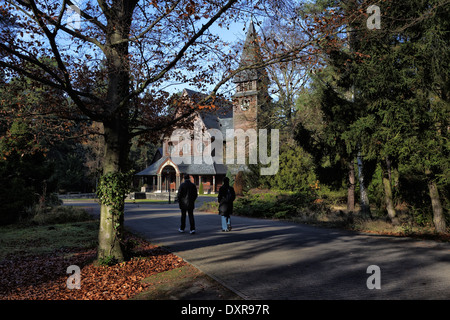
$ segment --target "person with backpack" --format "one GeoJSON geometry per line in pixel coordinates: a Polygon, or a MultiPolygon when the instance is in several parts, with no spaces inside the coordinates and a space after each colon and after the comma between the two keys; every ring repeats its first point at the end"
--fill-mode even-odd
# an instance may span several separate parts
{"type": "Polygon", "coordinates": [[[185,175],[185,181],[180,185],[177,196],[177,200],[179,204],[179,208],[181,209],[181,224],[178,232],[184,232],[186,221],[186,210],[189,216],[190,228],[190,233],[195,235],[195,222],[193,213],[195,205],[195,201],[198,195],[196,186],[190,180],[189,175],[185,175]]]}
{"type": "Polygon", "coordinates": [[[233,211],[233,202],[236,197],[235,192],[233,187],[229,185],[229,178],[225,177],[223,181],[223,185],[220,187],[218,196],[219,208],[219,215],[221,215],[222,231],[225,232],[231,231],[231,219],[230,217],[233,211]]]}

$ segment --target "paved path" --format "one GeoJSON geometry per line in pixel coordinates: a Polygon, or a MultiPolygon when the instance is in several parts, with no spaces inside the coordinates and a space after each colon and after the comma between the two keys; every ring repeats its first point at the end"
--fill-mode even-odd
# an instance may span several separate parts
{"type": "Polygon", "coordinates": [[[126,204],[125,226],[143,235],[153,243],[164,246],[247,299],[287,300],[308,299],[450,299],[450,244],[401,238],[362,234],[332,229],[319,228],[286,222],[237,217],[232,217],[233,232],[226,233],[220,232],[220,220],[217,214],[195,212],[197,231],[195,235],[178,233],[180,213],[177,205],[136,204],[126,204]],[[366,272],[369,265],[376,265],[380,268],[381,278],[381,289],[368,290],[366,282],[371,275],[366,272]]]}

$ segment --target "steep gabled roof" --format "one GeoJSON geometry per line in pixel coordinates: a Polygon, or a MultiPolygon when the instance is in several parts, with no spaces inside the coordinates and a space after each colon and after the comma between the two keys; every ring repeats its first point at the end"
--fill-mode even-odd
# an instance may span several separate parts
{"type": "MultiPolygon", "coordinates": [[[[258,36],[254,26],[253,21],[251,21],[246,35],[246,38],[240,60],[239,68],[245,67],[253,65],[262,61],[262,57],[259,42],[258,36]]],[[[233,80],[235,83],[251,81],[261,79],[262,76],[264,76],[264,68],[258,69],[249,69],[242,71],[235,76],[233,80]]]]}
{"type": "MultiPolygon", "coordinates": [[[[207,109],[197,111],[197,113],[202,120],[206,127],[206,129],[216,129],[221,130],[225,136],[225,129],[233,129],[233,123],[232,121],[233,117],[233,107],[232,102],[219,98],[213,103],[215,105],[215,109],[211,110],[207,109]]],[[[194,101],[199,101],[207,95],[188,89],[184,89],[182,94],[187,96],[194,101]]]]}

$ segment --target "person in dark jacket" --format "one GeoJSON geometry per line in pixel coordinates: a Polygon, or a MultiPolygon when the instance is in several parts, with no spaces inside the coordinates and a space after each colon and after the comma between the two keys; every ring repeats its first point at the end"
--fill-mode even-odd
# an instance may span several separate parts
{"type": "Polygon", "coordinates": [[[198,195],[196,186],[190,180],[189,175],[185,175],[185,180],[180,186],[178,191],[177,198],[179,205],[180,210],[181,208],[181,224],[178,232],[184,232],[186,224],[186,212],[188,213],[190,226],[190,233],[193,234],[195,233],[195,222],[193,213],[195,205],[195,201],[198,195]]]}
{"type": "Polygon", "coordinates": [[[233,187],[229,185],[229,178],[225,177],[223,181],[223,185],[220,187],[218,196],[219,208],[219,215],[221,215],[222,231],[224,232],[231,231],[231,219],[230,217],[233,212],[233,202],[236,197],[235,192],[233,187]]]}

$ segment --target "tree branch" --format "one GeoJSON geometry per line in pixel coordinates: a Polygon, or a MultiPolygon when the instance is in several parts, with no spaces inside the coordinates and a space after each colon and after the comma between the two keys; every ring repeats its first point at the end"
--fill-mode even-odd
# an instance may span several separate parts
{"type": "Polygon", "coordinates": [[[182,0],[177,0],[179,1],[175,1],[171,7],[166,11],[166,13],[160,16],[155,20],[143,31],[138,35],[129,39],[125,39],[121,41],[115,43],[113,44],[118,44],[124,42],[131,41],[135,41],[140,39],[144,37],[145,35],[146,34],[153,29],[156,24],[160,22],[163,18],[167,17],[176,7],[181,1],[182,0]]]}
{"type": "Polygon", "coordinates": [[[205,31],[229,9],[231,8],[233,4],[239,0],[229,0],[227,4],[222,7],[198,32],[188,41],[178,53],[173,60],[156,75],[148,79],[136,90],[130,94],[122,104],[137,96],[145,90],[150,84],[155,82],[159,80],[169,71],[174,67],[183,56],[186,51],[192,46],[199,37],[202,36],[205,31]]]}
{"type": "Polygon", "coordinates": [[[93,17],[74,4],[73,3],[71,0],[66,0],[70,7],[71,6],[77,8],[81,17],[85,18],[88,21],[92,23],[98,27],[103,31],[106,32],[107,30],[106,26],[103,24],[97,19],[93,17]]]}
{"type": "MultiPolygon", "coordinates": [[[[55,37],[57,30],[61,30],[70,35],[83,41],[91,43],[97,46],[104,52],[104,46],[101,42],[94,38],[86,36],[67,27],[62,24],[62,17],[66,9],[66,4],[72,5],[79,9],[80,14],[84,17],[98,26],[103,30],[106,30],[106,27],[97,20],[82,11],[77,7],[69,0],[65,0],[62,7],[59,15],[56,20],[45,13],[39,10],[36,5],[34,0],[22,1],[24,0],[16,0],[20,5],[33,11],[34,16],[30,15],[19,7],[18,8],[23,12],[31,19],[37,22],[40,26],[42,28],[40,24],[40,20],[38,17],[42,17],[49,23],[55,27],[55,37]],[[40,14],[37,16],[36,13],[40,14]]],[[[9,1],[8,2],[17,7],[17,6],[9,1]]]]}

